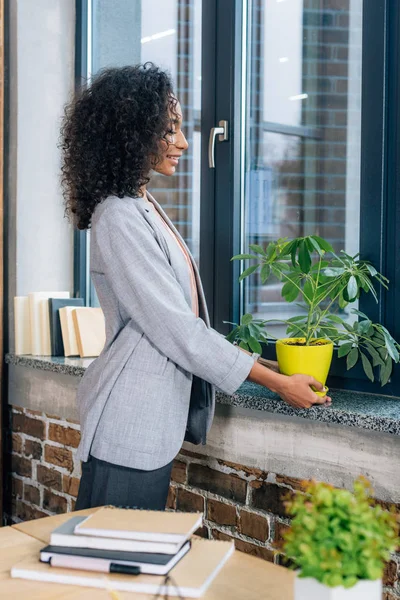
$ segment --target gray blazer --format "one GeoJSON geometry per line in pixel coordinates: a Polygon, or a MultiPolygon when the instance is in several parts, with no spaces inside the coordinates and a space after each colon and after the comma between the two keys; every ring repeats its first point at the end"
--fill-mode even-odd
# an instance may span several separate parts
{"type": "MultiPolygon", "coordinates": [[[[101,355],[89,366],[79,386],[77,395],[82,435],[77,455],[85,462],[89,455],[114,464],[145,470],[157,469],[169,463],[179,451],[184,439],[188,416],[193,374],[231,395],[247,377],[254,363],[254,359],[240,351],[210,327],[206,304],[198,270],[192,258],[199,296],[200,317],[196,318],[191,309],[191,287],[187,263],[181,250],[143,198],[124,198],[110,197],[96,207],[93,217],[91,235],[91,274],[106,320],[106,343],[101,355]]],[[[148,194],[149,199],[184,244],[182,238],[156,201],[148,194]]],[[[207,430],[211,426],[215,402],[214,387],[207,417],[207,430]]]]}

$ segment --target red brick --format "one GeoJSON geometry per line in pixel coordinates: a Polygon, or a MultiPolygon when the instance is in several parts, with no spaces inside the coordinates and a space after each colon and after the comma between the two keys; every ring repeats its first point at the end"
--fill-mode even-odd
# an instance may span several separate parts
{"type": "Polygon", "coordinates": [[[396,594],[396,596],[389,592],[384,592],[383,595],[382,600],[398,600],[398,596],[396,594]]]}
{"type": "Polygon", "coordinates": [[[45,435],[45,423],[39,419],[31,418],[23,414],[13,414],[12,421],[12,428],[14,432],[20,432],[24,433],[44,441],[45,435]]]}
{"type": "Polygon", "coordinates": [[[12,471],[23,477],[28,477],[29,479],[32,475],[32,465],[31,461],[25,458],[16,455],[12,455],[11,460],[11,467],[12,471]]]}
{"type": "Polygon", "coordinates": [[[15,478],[17,477],[12,477],[11,480],[11,493],[13,497],[18,497],[22,498],[23,494],[23,481],[20,479],[15,478]]]}
{"type": "Polygon", "coordinates": [[[205,539],[209,539],[209,532],[207,527],[206,526],[202,526],[194,532],[194,535],[201,537],[205,539]]]}
{"type": "Polygon", "coordinates": [[[38,411],[29,409],[25,409],[25,413],[29,415],[36,416],[40,416],[40,417],[44,414],[40,411],[38,411]]]}
{"type": "Polygon", "coordinates": [[[284,504],[285,497],[291,492],[286,488],[282,488],[275,484],[268,483],[264,482],[259,485],[259,482],[251,482],[252,489],[251,505],[255,508],[267,511],[283,517],[287,516],[284,504]]]}
{"type": "Polygon", "coordinates": [[[40,460],[42,456],[42,447],[40,443],[38,442],[26,439],[25,442],[24,451],[24,455],[28,457],[32,457],[33,459],[40,460]]]}
{"type": "Polygon", "coordinates": [[[396,562],[392,560],[388,561],[390,562],[387,562],[384,570],[383,579],[383,585],[388,586],[394,586],[398,579],[398,567],[396,562]]]}
{"type": "Polygon", "coordinates": [[[235,506],[228,504],[212,499],[208,499],[207,504],[207,519],[212,521],[220,525],[236,526],[237,522],[237,517],[236,510],[235,506]]]}
{"type": "Polygon", "coordinates": [[[275,531],[274,542],[277,546],[281,547],[282,546],[284,541],[283,534],[287,531],[289,530],[289,525],[286,524],[278,521],[275,521],[275,531]]]}
{"type": "Polygon", "coordinates": [[[70,471],[74,470],[73,469],[73,459],[71,451],[65,448],[61,448],[45,444],[45,461],[52,464],[65,468],[70,471]]]}
{"type": "Polygon", "coordinates": [[[73,498],[71,501],[71,510],[73,511],[75,510],[76,502],[73,498]]]}
{"type": "Polygon", "coordinates": [[[176,509],[176,489],[174,486],[170,486],[167,501],[166,508],[174,510],[176,509]]]}
{"type": "Polygon", "coordinates": [[[22,436],[16,433],[12,433],[12,452],[14,452],[20,454],[22,453],[23,443],[23,441],[22,436]]]}
{"type": "Polygon", "coordinates": [[[246,497],[247,482],[232,474],[228,474],[220,472],[199,464],[190,464],[188,480],[190,485],[196,487],[215,493],[240,503],[245,503],[246,497]]]}
{"type": "Polygon", "coordinates": [[[181,448],[179,454],[190,457],[198,459],[204,459],[204,456],[198,453],[197,453],[181,448]]]}
{"type": "Polygon", "coordinates": [[[254,476],[258,479],[267,479],[268,473],[260,469],[245,466],[240,464],[227,461],[217,460],[218,464],[223,465],[229,468],[231,468],[239,472],[241,471],[250,476],[254,476]]]}
{"type": "Polygon", "coordinates": [[[18,500],[16,505],[15,516],[24,521],[34,520],[35,519],[46,517],[49,515],[46,513],[19,500],[18,500]]]}
{"type": "Polygon", "coordinates": [[[63,475],[63,492],[75,497],[76,498],[78,494],[80,479],[79,479],[75,477],[70,477],[66,475],[63,475]]]}
{"type": "Polygon", "coordinates": [[[277,483],[286,485],[296,490],[303,491],[305,491],[307,486],[309,483],[309,481],[285,476],[281,475],[276,475],[276,481],[277,483]]]}
{"type": "Polygon", "coordinates": [[[63,513],[67,512],[67,502],[66,498],[57,495],[46,489],[44,492],[43,501],[43,507],[51,512],[59,514],[59,513],[63,513]]]}
{"type": "Polygon", "coordinates": [[[240,513],[240,521],[239,530],[242,534],[260,541],[263,542],[267,541],[269,534],[269,523],[265,517],[249,511],[241,510],[240,513]]]}
{"type": "Polygon", "coordinates": [[[261,558],[270,562],[274,562],[275,552],[265,547],[256,545],[228,535],[215,529],[212,529],[212,539],[216,539],[224,541],[234,541],[236,549],[242,552],[261,558]]]}
{"type": "Polygon", "coordinates": [[[69,447],[78,448],[80,441],[80,431],[69,427],[64,427],[58,424],[53,423],[49,423],[49,431],[48,436],[49,440],[54,441],[69,447]]]}
{"type": "Polygon", "coordinates": [[[38,488],[27,484],[25,482],[24,487],[24,500],[30,503],[35,505],[40,506],[40,492],[38,488]]]}
{"type": "Polygon", "coordinates": [[[177,483],[185,484],[186,483],[187,471],[187,467],[186,463],[179,461],[175,460],[173,464],[173,466],[171,476],[172,481],[173,481],[177,483]]]}
{"type": "Polygon", "coordinates": [[[204,512],[204,498],[198,494],[181,488],[177,488],[177,499],[176,506],[177,510],[187,512],[204,512]]]}
{"type": "Polygon", "coordinates": [[[55,470],[56,469],[49,468],[43,465],[37,465],[37,481],[43,485],[54,490],[58,491],[62,491],[62,484],[61,473],[55,470]]]}

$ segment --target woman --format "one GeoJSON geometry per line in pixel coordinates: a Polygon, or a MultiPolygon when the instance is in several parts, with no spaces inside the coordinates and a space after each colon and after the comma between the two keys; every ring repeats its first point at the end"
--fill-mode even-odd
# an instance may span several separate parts
{"type": "Polygon", "coordinates": [[[111,504],[151,509],[165,509],[172,463],[184,439],[203,444],[212,420],[214,405],[214,385],[230,395],[247,379],[270,388],[295,407],[307,407],[330,400],[319,398],[309,386],[322,389],[321,384],[307,376],[286,377],[259,364],[257,359],[229,343],[209,326],[208,314],[197,268],[182,238],[146,188],[152,171],[168,176],[173,175],[188,144],[183,134],[181,108],[174,95],[169,75],[152,65],[106,70],[67,107],[62,133],[63,181],[67,213],[72,216],[79,230],[91,227],[91,274],[106,321],[106,342],[102,354],[88,368],[78,390],[82,440],[78,452],[82,462],[82,476],[76,509],[111,504]]]}

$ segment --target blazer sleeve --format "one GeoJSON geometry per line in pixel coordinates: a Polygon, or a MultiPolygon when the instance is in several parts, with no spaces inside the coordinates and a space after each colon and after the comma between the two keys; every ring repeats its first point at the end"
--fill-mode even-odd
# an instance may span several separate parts
{"type": "Polygon", "coordinates": [[[96,223],[96,244],[104,273],[121,305],[150,341],[166,356],[183,369],[215,385],[222,391],[228,394],[233,394],[248,376],[254,364],[254,359],[241,351],[213,329],[207,327],[204,321],[194,315],[186,300],[182,289],[166,256],[137,208],[128,203],[120,202],[116,211],[111,206],[104,209],[96,223]]]}

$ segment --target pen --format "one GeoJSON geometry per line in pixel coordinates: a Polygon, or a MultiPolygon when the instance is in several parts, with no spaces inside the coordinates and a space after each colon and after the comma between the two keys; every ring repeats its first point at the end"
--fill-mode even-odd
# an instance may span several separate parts
{"type": "Polygon", "coordinates": [[[63,555],[53,555],[49,562],[51,567],[66,568],[107,573],[114,573],[132,575],[139,575],[141,572],[140,567],[135,565],[130,565],[115,563],[103,559],[87,558],[63,555]]]}

